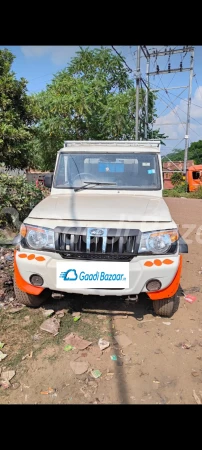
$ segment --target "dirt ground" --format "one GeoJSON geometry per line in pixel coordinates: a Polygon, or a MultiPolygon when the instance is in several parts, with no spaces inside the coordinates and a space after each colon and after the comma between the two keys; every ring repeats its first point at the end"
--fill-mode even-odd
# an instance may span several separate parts
{"type": "Polygon", "coordinates": [[[168,198],[166,201],[176,222],[179,226],[182,235],[193,241],[189,246],[189,253],[183,255],[183,269],[181,281],[182,291],[196,296],[196,301],[191,304],[185,301],[184,296],[180,296],[180,307],[172,318],[159,318],[153,312],[152,303],[144,297],[136,304],[115,298],[67,297],[62,300],[54,300],[37,309],[24,308],[14,313],[10,307],[0,307],[0,340],[5,346],[0,350],[8,356],[0,362],[1,372],[15,370],[15,376],[11,379],[9,388],[0,387],[0,404],[150,404],[192,404],[202,402],[202,274],[202,262],[199,229],[202,224],[202,200],[176,198],[168,198]],[[51,308],[56,312],[63,309],[65,313],[60,319],[59,333],[55,336],[39,328],[44,320],[44,311],[51,308]],[[84,350],[75,349],[65,352],[64,337],[72,332],[93,343],[84,350]],[[74,373],[73,361],[86,363],[86,372],[79,375],[74,373]],[[110,346],[101,352],[98,345],[99,337],[109,341],[110,346]],[[116,337],[125,334],[129,339],[126,346],[116,341],[116,337]],[[81,318],[75,322],[72,312],[81,312],[81,318]],[[96,380],[93,376],[92,370],[98,370],[102,373],[96,380]],[[188,236],[187,229],[188,224],[192,224],[192,230],[188,236]],[[111,355],[116,355],[117,360],[112,360],[111,355]]]}

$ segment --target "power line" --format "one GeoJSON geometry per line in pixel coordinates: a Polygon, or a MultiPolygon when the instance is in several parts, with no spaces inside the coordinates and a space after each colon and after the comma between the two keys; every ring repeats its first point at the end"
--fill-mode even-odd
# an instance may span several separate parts
{"type": "MultiPolygon", "coordinates": [[[[180,124],[183,125],[184,129],[185,128],[182,121],[181,120],[179,116],[173,108],[173,107],[168,104],[167,103],[167,108],[165,109],[170,108],[173,113],[177,115],[177,116],[180,120],[180,124]]],[[[198,136],[200,137],[200,135],[194,130],[190,127],[190,130],[198,136]]],[[[163,123],[161,124],[156,123],[153,125],[155,125],[159,127],[159,126],[163,126],[164,125],[163,123]]],[[[166,102],[159,94],[159,96],[166,105],[166,102]]],[[[181,107],[180,109],[178,105],[177,105],[179,109],[185,114],[187,114],[182,110],[181,109],[181,107]]],[[[155,119],[157,119],[161,116],[159,116],[155,119]]],[[[193,119],[190,115],[191,119],[196,120],[194,119],[193,119]]],[[[200,125],[202,125],[201,123],[200,125]]]]}
{"type": "MultiPolygon", "coordinates": [[[[168,108],[172,109],[170,110],[173,111],[174,114],[176,114],[179,120],[183,126],[184,126],[179,116],[176,112],[176,111],[173,110],[173,105],[175,106],[172,101],[170,101],[172,105],[172,106],[165,101],[162,96],[159,95],[161,94],[158,94],[159,98],[167,105],[166,108],[166,109],[168,108]]],[[[157,119],[159,117],[158,115],[157,119]]]]}
{"type": "MultiPolygon", "coordinates": [[[[176,141],[180,139],[178,138],[163,138],[163,140],[167,140],[176,141]]],[[[183,137],[182,140],[184,139],[183,137]]],[[[158,125],[158,124],[157,123],[157,125],[158,125]]]]}
{"type": "Polygon", "coordinates": [[[176,75],[176,73],[175,73],[172,78],[170,82],[167,87],[168,88],[172,82],[176,75]]]}
{"type": "Polygon", "coordinates": [[[172,152],[183,140],[184,142],[184,138],[183,138],[174,146],[176,147],[173,147],[172,152]]]}
{"type": "MultiPolygon", "coordinates": [[[[180,94],[176,96],[176,95],[171,92],[169,93],[172,95],[177,98],[179,98],[183,100],[180,96],[187,88],[185,88],[180,94]]],[[[195,117],[190,116],[191,119],[195,121],[200,125],[202,125],[202,123],[201,123],[194,118],[195,117]]],[[[158,116],[158,117],[162,116],[163,112],[170,106],[168,105],[158,116]]],[[[183,112],[185,115],[186,113],[178,106],[180,105],[174,105],[177,106],[179,110],[183,112]]],[[[194,130],[191,127],[190,129],[194,132],[200,137],[198,133],[194,130]]],[[[164,88],[165,92],[168,94],[166,91],[166,88],[164,88]]],[[[154,86],[157,86],[152,83],[150,83],[154,86]]],[[[172,111],[175,113],[176,113],[173,109],[172,111]]],[[[159,97],[160,97],[160,96],[158,93],[159,97]]],[[[188,101],[186,100],[185,100],[186,102],[188,101]]],[[[172,100],[171,103],[173,103],[172,100]]],[[[161,96],[162,99],[163,101],[163,99],[161,96]]],[[[164,125],[166,124],[161,124],[164,125]]]]}
{"type": "Polygon", "coordinates": [[[149,89],[146,83],[142,77],[141,78],[141,83],[142,81],[147,90],[149,89]]]}
{"type": "Polygon", "coordinates": [[[112,48],[124,63],[125,65],[128,69],[130,73],[134,72],[132,70],[128,65],[125,60],[122,56],[115,48],[112,44],[111,46],[112,48]]]}
{"type": "MultiPolygon", "coordinates": [[[[165,111],[168,107],[168,106],[158,115],[161,116],[162,116],[165,111]]],[[[174,97],[179,98],[180,98],[180,95],[188,88],[186,88],[177,96],[174,97]]],[[[158,93],[158,95],[159,95],[159,94],[158,93]]]]}
{"type": "MultiPolygon", "coordinates": [[[[168,88],[172,82],[176,75],[176,74],[175,72],[167,87],[168,88]]],[[[163,73],[160,77],[160,80],[159,81],[163,80],[162,79],[163,73]]],[[[169,56],[168,60],[166,64],[167,65],[168,65],[170,56],[169,56]]],[[[153,62],[153,66],[155,70],[154,64],[153,62]]],[[[174,50],[177,48],[175,47],[173,50],[174,50]]],[[[166,67],[167,66],[165,66],[164,71],[166,67]]],[[[160,85],[156,86],[159,87],[159,86],[160,85]]],[[[155,79],[155,74],[154,77],[155,79]]],[[[183,58],[184,60],[184,57],[183,58]]]]}
{"type": "MultiPolygon", "coordinates": [[[[193,77],[194,57],[194,47],[189,47],[187,46],[180,49],[172,51],[173,55],[175,53],[185,53],[185,57],[188,51],[189,52],[191,53],[190,60],[190,64],[189,68],[183,68],[182,57],[181,58],[180,67],[178,68],[171,69],[171,65],[169,61],[168,68],[168,70],[159,70],[159,66],[156,67],[156,72],[150,72],[150,75],[155,74],[163,74],[180,72],[189,71],[189,84],[187,113],[187,117],[185,133],[185,142],[184,165],[184,173],[186,173],[186,165],[188,152],[188,148],[189,130],[190,129],[197,135],[200,137],[198,133],[190,127],[190,120],[191,116],[190,113],[191,103],[192,81],[193,77]]],[[[162,52],[158,52],[156,51],[153,55],[157,57],[158,55],[162,56],[166,56],[166,51],[162,52]]],[[[180,108],[175,106],[173,110],[173,113],[177,115],[181,123],[181,120],[178,114],[177,109],[181,109],[180,108]]],[[[168,93],[165,88],[165,91],[169,98],[169,93],[168,93]]],[[[169,57],[171,54],[171,50],[170,48],[169,57]]],[[[164,86],[162,81],[160,80],[161,81],[163,86],[164,86]]]]}
{"type": "MultiPolygon", "coordinates": [[[[170,56],[169,56],[164,69],[165,70],[169,62],[170,56]]],[[[163,75],[160,75],[159,83],[160,85],[161,80],[163,75]]],[[[155,61],[157,62],[157,56],[155,61]]],[[[153,65],[154,67],[155,62],[153,65]]],[[[155,75],[154,74],[154,76],[155,76],[155,75]]],[[[159,88],[159,85],[158,86],[159,88]]]]}
{"type": "MultiPolygon", "coordinates": [[[[173,146],[167,146],[166,144],[166,150],[169,149],[173,149],[173,146]]],[[[164,149],[163,148],[163,150],[164,150],[164,149]]]]}
{"type": "MultiPolygon", "coordinates": [[[[175,109],[176,107],[185,114],[186,114],[179,106],[174,104],[167,90],[162,81],[162,75],[160,77],[159,83],[156,87],[158,88],[161,82],[163,89],[166,93],[170,100],[169,104],[165,102],[164,98],[162,98],[158,93],[157,97],[159,97],[166,105],[166,107],[163,112],[168,108],[170,108],[173,113],[177,116],[179,120],[181,125],[185,128],[184,125],[179,115],[175,109]],[[172,106],[169,105],[171,104],[172,106]]],[[[185,52],[184,56],[181,59],[180,67],[179,71],[182,71],[182,66],[182,62],[187,54],[188,51],[194,50],[192,48],[188,48],[188,45],[187,48],[187,52],[184,46],[183,49],[175,50],[177,47],[173,49],[170,48],[168,52],[169,55],[165,68],[170,61],[170,56],[174,53],[181,53],[185,52]]],[[[146,46],[144,46],[144,51],[142,45],[141,48],[143,52],[145,57],[147,58],[151,56],[156,56],[156,62],[157,60],[158,55],[163,56],[164,53],[166,55],[165,50],[164,52],[158,51],[154,52],[153,55],[149,53],[146,46]]],[[[127,68],[131,73],[133,71],[132,70],[128,65],[125,60],[115,48],[114,46],[111,46],[112,48],[124,63],[127,68]]],[[[170,67],[168,70],[173,72],[175,70],[175,73],[167,87],[170,85],[174,78],[178,69],[175,69],[171,70],[170,67]]],[[[176,96],[173,94],[176,98],[181,98],[182,93],[186,90],[186,88],[176,96]]],[[[143,82],[146,88],[148,89],[147,85],[142,77],[139,77],[141,82],[143,82]]],[[[200,135],[194,130],[190,127],[190,128],[196,135],[200,137],[200,135]]],[[[190,118],[194,120],[201,125],[198,121],[190,116],[190,118]]],[[[168,73],[164,68],[164,71],[161,71],[162,74],[165,72],[168,73]]],[[[165,125],[163,124],[158,124],[161,125],[165,125]]],[[[170,124],[165,124],[168,125],[172,125],[170,124]]],[[[158,71],[159,73],[159,69],[158,67],[158,71]]],[[[136,52],[135,50],[134,55],[136,52]]],[[[131,51],[131,46],[130,49],[131,51]]],[[[199,91],[200,93],[200,88],[199,91]]],[[[195,105],[198,106],[200,105],[195,105]]]]}
{"type": "MultiPolygon", "coordinates": [[[[192,66],[188,69],[183,69],[182,65],[182,61],[183,61],[188,51],[192,52],[191,61],[190,65],[191,64],[193,64],[193,57],[194,57],[193,53],[194,49],[192,47],[188,48],[187,46],[187,51],[184,46],[183,49],[181,49],[174,51],[169,50],[169,56],[166,65],[169,64],[168,69],[168,71],[161,71],[162,75],[164,73],[176,72],[175,73],[171,80],[168,86],[171,84],[177,71],[182,72],[180,71],[191,70],[193,71],[193,66],[192,66]],[[183,53],[185,52],[184,56],[182,57],[181,58],[180,68],[178,69],[173,69],[171,70],[170,62],[170,58],[171,54],[176,53],[183,53]]],[[[187,128],[189,126],[193,133],[200,137],[200,136],[195,130],[190,127],[190,123],[189,122],[191,117],[190,114],[190,110],[188,113],[186,125],[186,129],[185,129],[184,124],[181,119],[177,111],[177,110],[182,111],[185,115],[186,113],[180,107],[173,102],[168,92],[168,91],[164,85],[162,80],[162,76],[161,75],[159,84],[156,87],[158,88],[161,82],[163,89],[166,93],[169,99],[169,104],[163,100],[165,99],[159,95],[159,93],[157,97],[161,99],[166,105],[166,107],[163,111],[169,107],[173,113],[174,114],[178,117],[178,119],[185,130],[185,134],[186,132],[185,139],[189,138],[188,137],[187,128]],[[189,115],[189,120],[188,118],[189,115]]],[[[147,48],[148,47],[144,46],[144,52],[142,45],[141,48],[143,52],[146,59],[148,59],[148,53],[147,48]]],[[[156,56],[156,61],[159,54],[160,53],[156,51],[152,56],[156,56]]],[[[186,88],[184,90],[180,92],[176,98],[180,97],[185,90],[186,88]]],[[[160,72],[159,71],[159,66],[157,66],[156,70],[158,71],[156,73],[160,72]]],[[[185,151],[187,148],[187,142],[185,142],[185,151]]],[[[166,53],[161,51],[163,57],[166,53]]],[[[190,97],[187,102],[189,106],[190,99],[190,97]]],[[[189,89],[191,89],[190,85],[189,83],[189,89]]],[[[163,125],[165,124],[158,124],[164,126],[163,125]]],[[[191,74],[190,76],[190,81],[191,79],[191,74]]],[[[196,121],[198,122],[201,126],[200,122],[196,121]]],[[[156,124],[157,127],[159,125],[157,124],[156,124]]],[[[143,78],[142,81],[144,81],[143,78]]],[[[195,120],[194,117],[193,120],[195,120]]],[[[151,72],[150,75],[152,74],[151,72]]],[[[148,90],[148,85],[147,88],[148,90]]]]}
{"type": "MultiPolygon", "coordinates": [[[[154,70],[155,68],[154,64],[157,62],[158,55],[161,56],[163,56],[162,53],[165,53],[165,57],[168,52],[169,54],[168,59],[164,69],[165,71],[166,67],[170,61],[170,58],[173,53],[181,53],[182,50],[181,49],[177,50],[176,51],[177,47],[174,47],[172,50],[171,48],[168,50],[164,50],[164,52],[162,52],[163,46],[159,51],[153,52],[153,55],[151,54],[149,55],[155,57],[156,55],[155,62],[154,61],[153,64],[154,70]]],[[[172,78],[167,87],[171,84],[176,75],[176,73],[175,73],[172,78]]],[[[163,75],[164,74],[160,75],[160,80],[158,81],[161,81],[163,75]]],[[[186,53],[181,60],[183,60],[187,53],[186,51],[186,53]]],[[[156,50],[155,48],[154,50],[156,50]]],[[[154,76],[155,78],[155,75],[154,76]]]]}
{"type": "MultiPolygon", "coordinates": [[[[176,97],[177,98],[178,98],[187,103],[188,101],[187,99],[183,99],[183,98],[179,96],[184,92],[183,90],[180,94],[180,95],[176,96],[175,94],[171,92],[170,94],[176,97]]],[[[192,106],[193,105],[197,107],[202,109],[202,106],[196,104],[192,102],[192,106]]],[[[156,85],[155,84],[150,82],[150,84],[151,84],[156,87],[158,86],[156,85]]],[[[187,89],[186,87],[185,90],[187,89]]]]}
{"type": "MultiPolygon", "coordinates": [[[[200,137],[200,135],[194,130],[189,126],[190,130],[196,134],[196,135],[200,137]]],[[[193,120],[194,120],[200,124],[198,125],[202,125],[201,123],[196,120],[196,119],[191,116],[189,117],[193,120]]],[[[178,116],[178,118],[180,118],[176,111],[173,109],[172,108],[172,112],[178,116]]],[[[176,105],[180,111],[182,111],[185,115],[186,113],[178,106],[180,105],[176,105]]],[[[180,121],[182,124],[181,118],[180,121]]]]}
{"type": "MultiPolygon", "coordinates": [[[[170,158],[166,155],[165,155],[161,158],[164,159],[162,158],[167,158],[176,168],[177,166],[177,169],[181,172],[179,169],[179,168],[175,163],[174,161],[170,160],[170,158]]],[[[173,170],[168,168],[167,171],[169,172],[173,172],[173,170]]]]}
{"type": "MultiPolygon", "coordinates": [[[[168,91],[167,91],[164,85],[162,80],[160,80],[162,85],[164,89],[166,94],[167,94],[169,98],[171,103],[174,107],[175,108],[176,104],[175,106],[170,97],[170,95],[168,91]]],[[[181,123],[182,123],[182,122],[179,115],[178,115],[177,111],[174,111],[173,109],[173,111],[178,117],[181,123]]]]}
{"type": "MultiPolygon", "coordinates": [[[[164,123],[161,125],[166,126],[172,125],[172,126],[177,124],[175,123],[164,123]]],[[[184,124],[186,124],[186,122],[181,122],[184,124]]]]}
{"type": "MultiPolygon", "coordinates": [[[[202,109],[202,106],[196,104],[192,102],[192,106],[193,105],[197,107],[202,109]]],[[[189,101],[185,99],[184,99],[181,97],[179,97],[181,100],[187,103],[189,101]]],[[[175,94],[171,93],[171,95],[175,96],[175,94]]]]}
{"type": "Polygon", "coordinates": [[[197,84],[199,90],[199,94],[200,94],[202,100],[202,96],[200,91],[200,87],[197,80],[196,75],[196,73],[194,76],[196,84],[197,84]]]}

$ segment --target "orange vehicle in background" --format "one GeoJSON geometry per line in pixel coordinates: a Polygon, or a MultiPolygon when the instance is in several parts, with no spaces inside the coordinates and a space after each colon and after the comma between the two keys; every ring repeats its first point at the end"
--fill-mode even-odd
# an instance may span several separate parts
{"type": "Polygon", "coordinates": [[[186,180],[188,184],[188,191],[191,192],[195,191],[196,190],[201,186],[202,186],[202,165],[192,165],[194,166],[190,166],[187,170],[186,176],[186,180]]]}

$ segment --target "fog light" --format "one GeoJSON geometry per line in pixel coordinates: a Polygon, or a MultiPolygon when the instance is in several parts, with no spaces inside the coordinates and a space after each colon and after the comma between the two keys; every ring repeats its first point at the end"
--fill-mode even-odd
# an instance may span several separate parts
{"type": "Polygon", "coordinates": [[[156,291],[160,290],[160,289],[162,285],[160,281],[155,279],[151,279],[153,280],[149,280],[146,285],[147,290],[150,291],[156,291]]]}
{"type": "Polygon", "coordinates": [[[39,275],[35,274],[31,276],[30,279],[30,283],[35,286],[42,286],[44,282],[43,278],[39,275]]]}

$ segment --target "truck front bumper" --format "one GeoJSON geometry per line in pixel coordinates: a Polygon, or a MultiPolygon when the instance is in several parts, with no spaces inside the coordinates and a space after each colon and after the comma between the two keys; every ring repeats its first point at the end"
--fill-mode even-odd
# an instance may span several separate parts
{"type": "MultiPolygon", "coordinates": [[[[15,251],[15,259],[14,264],[16,284],[23,291],[33,295],[39,295],[46,287],[53,291],[87,295],[110,296],[130,296],[137,295],[143,292],[147,293],[152,300],[171,297],[175,294],[179,286],[182,263],[182,256],[178,255],[160,256],[136,256],[129,264],[129,288],[119,289],[101,289],[73,288],[59,289],[56,285],[56,266],[58,261],[64,261],[60,255],[56,253],[33,251],[22,249],[22,251],[15,251]],[[146,287],[147,282],[155,278],[161,282],[161,287],[159,291],[149,292],[146,287]],[[40,275],[44,281],[43,285],[40,287],[33,286],[30,282],[30,277],[34,274],[40,275]]],[[[84,261],[86,268],[89,261],[84,261]]]]}

